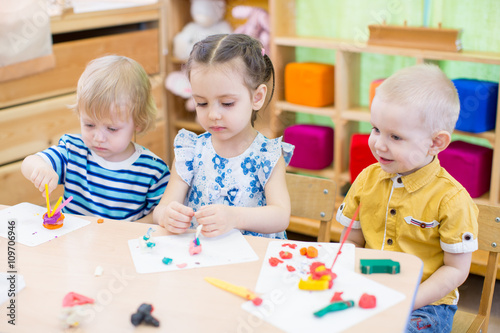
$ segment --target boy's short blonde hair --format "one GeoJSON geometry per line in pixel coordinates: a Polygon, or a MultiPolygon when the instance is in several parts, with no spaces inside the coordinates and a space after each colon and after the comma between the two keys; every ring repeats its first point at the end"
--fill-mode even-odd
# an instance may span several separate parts
{"type": "Polygon", "coordinates": [[[405,108],[409,107],[421,114],[422,124],[426,127],[430,129],[433,135],[442,130],[452,133],[455,127],[460,111],[460,104],[457,91],[453,83],[441,70],[438,66],[430,64],[421,64],[409,67],[400,70],[385,80],[376,90],[376,96],[387,102],[397,104],[405,108]]]}
{"type": "Polygon", "coordinates": [[[134,124],[138,129],[138,134],[142,134],[153,128],[155,124],[157,109],[151,91],[151,84],[144,68],[136,61],[127,57],[114,55],[110,55],[91,60],[78,81],[76,104],[72,106],[79,116],[83,112],[93,119],[112,119],[111,110],[122,111],[124,106],[131,114],[117,114],[122,119],[132,114],[134,124]]]}

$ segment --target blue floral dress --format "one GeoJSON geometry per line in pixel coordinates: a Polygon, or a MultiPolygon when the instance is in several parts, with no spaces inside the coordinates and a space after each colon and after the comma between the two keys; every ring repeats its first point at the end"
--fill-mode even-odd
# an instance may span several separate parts
{"type": "MultiPolygon", "coordinates": [[[[264,188],[279,158],[283,156],[287,166],[291,158],[295,146],[282,142],[282,138],[268,139],[259,132],[250,147],[241,155],[227,159],[219,156],[213,148],[210,133],[198,135],[182,128],[177,135],[174,141],[174,145],[176,162],[175,167],[178,174],[190,187],[184,204],[191,207],[196,211],[199,207],[212,204],[223,204],[231,206],[248,207],[266,206],[264,188]]],[[[269,234],[258,233],[241,230],[242,234],[281,239],[286,239],[286,232],[269,234]]],[[[198,224],[194,218],[191,222],[191,228],[195,228],[198,224]]]]}

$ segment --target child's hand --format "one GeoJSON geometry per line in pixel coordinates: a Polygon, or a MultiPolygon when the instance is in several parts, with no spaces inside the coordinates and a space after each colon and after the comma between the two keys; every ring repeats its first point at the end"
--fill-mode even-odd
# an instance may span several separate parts
{"type": "Polygon", "coordinates": [[[29,179],[35,186],[38,190],[42,192],[42,196],[46,198],[45,185],[46,183],[48,186],[48,190],[49,194],[57,187],[59,178],[58,174],[54,171],[52,167],[45,163],[41,163],[34,168],[29,179]]]}
{"type": "Polygon", "coordinates": [[[234,213],[234,207],[230,207],[225,205],[218,204],[214,205],[210,205],[201,207],[195,214],[196,219],[198,223],[203,225],[202,234],[207,237],[214,237],[225,233],[235,228],[236,224],[236,217],[234,213]]]}
{"type": "Polygon", "coordinates": [[[190,227],[192,218],[194,216],[194,212],[192,208],[186,206],[176,201],[172,201],[166,205],[160,205],[155,208],[155,215],[159,215],[158,222],[159,225],[165,228],[170,232],[175,234],[179,234],[183,233],[190,227]]]}
{"type": "Polygon", "coordinates": [[[32,182],[37,189],[42,192],[42,196],[45,197],[46,196],[45,189],[45,185],[48,184],[48,192],[50,193],[57,187],[58,183],[59,176],[52,167],[52,166],[45,162],[44,159],[39,156],[35,155],[28,155],[23,161],[21,167],[21,171],[25,178],[32,182]]]}

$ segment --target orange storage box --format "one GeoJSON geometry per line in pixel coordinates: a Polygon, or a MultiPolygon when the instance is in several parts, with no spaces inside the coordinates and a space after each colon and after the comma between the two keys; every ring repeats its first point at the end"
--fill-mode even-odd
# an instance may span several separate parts
{"type": "Polygon", "coordinates": [[[285,68],[285,100],[291,103],[315,107],[323,107],[334,103],[334,66],[329,64],[315,63],[288,63],[285,68]]]}
{"type": "Polygon", "coordinates": [[[375,80],[370,83],[369,98],[369,106],[371,110],[371,106],[374,96],[375,96],[376,88],[381,85],[381,83],[386,79],[379,79],[375,80]]]}

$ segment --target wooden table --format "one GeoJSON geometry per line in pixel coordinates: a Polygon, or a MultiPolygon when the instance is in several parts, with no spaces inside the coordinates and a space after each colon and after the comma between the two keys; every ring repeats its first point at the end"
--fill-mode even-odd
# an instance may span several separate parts
{"type": "MultiPolygon", "coordinates": [[[[85,217],[91,224],[58,238],[35,247],[16,244],[16,262],[18,273],[24,276],[27,285],[16,297],[16,327],[8,324],[7,303],[2,304],[0,310],[0,332],[186,332],[280,332],[277,328],[256,318],[241,308],[244,299],[214,287],[203,279],[208,276],[217,277],[238,285],[255,288],[269,239],[254,237],[246,237],[259,257],[258,261],[169,272],[146,274],[137,274],[128,247],[128,240],[144,235],[151,225],[129,222],[106,220],[98,225],[95,218],[85,217]],[[60,328],[59,319],[63,298],[69,292],[75,292],[95,299],[94,309],[85,314],[86,319],[79,327],[65,330],[60,328]],[[160,321],[160,328],[142,325],[135,327],[130,323],[130,317],[142,303],[149,303],[154,305],[153,315],[160,321]],[[94,277],[96,266],[102,266],[104,270],[102,277],[94,277]]],[[[357,272],[359,272],[359,259],[386,258],[400,261],[401,273],[396,275],[384,274],[366,275],[371,279],[404,293],[406,297],[404,301],[350,328],[347,332],[404,332],[422,270],[422,261],[415,256],[394,252],[356,249],[357,272]]],[[[0,253],[1,271],[7,271],[7,239],[0,237],[0,253]]],[[[154,237],[168,234],[163,228],[157,227],[154,237]]]]}

